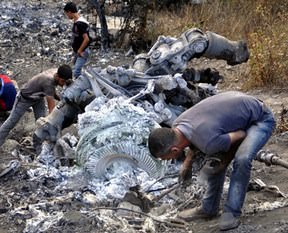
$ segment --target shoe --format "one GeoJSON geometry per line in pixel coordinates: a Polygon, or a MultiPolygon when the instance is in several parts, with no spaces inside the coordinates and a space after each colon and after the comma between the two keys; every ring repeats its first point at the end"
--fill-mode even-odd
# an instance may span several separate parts
{"type": "Polygon", "coordinates": [[[240,222],[239,217],[235,217],[231,212],[224,212],[221,216],[220,218],[219,227],[221,231],[224,231],[236,228],[240,225],[240,222]]]}
{"type": "Polygon", "coordinates": [[[188,222],[189,221],[191,221],[199,219],[210,219],[218,215],[216,214],[209,214],[204,212],[201,206],[199,207],[197,207],[189,209],[184,210],[178,213],[177,217],[188,222]]]}

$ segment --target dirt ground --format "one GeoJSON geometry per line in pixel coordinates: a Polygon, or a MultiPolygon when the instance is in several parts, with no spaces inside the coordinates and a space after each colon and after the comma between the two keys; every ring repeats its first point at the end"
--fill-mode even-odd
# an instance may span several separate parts
{"type": "MultiPolygon", "coordinates": [[[[288,174],[288,169],[278,166],[266,166],[265,164],[255,161],[253,165],[252,174],[252,179],[260,179],[268,186],[265,189],[248,191],[241,219],[242,223],[238,229],[227,231],[233,233],[242,232],[271,233],[288,232],[288,202],[285,194],[288,194],[288,186],[287,182],[288,174]],[[270,208],[274,210],[251,211],[253,203],[270,203],[279,204],[284,203],[282,208],[270,208]],[[277,189],[269,186],[274,186],[278,187],[280,192],[274,192],[277,189]],[[281,196],[281,192],[285,196],[281,196]]],[[[0,233],[25,232],[36,232],[25,229],[25,224],[32,216],[26,213],[29,204],[41,203],[41,199],[52,199],[54,194],[55,180],[46,180],[42,182],[30,180],[27,174],[27,169],[30,168],[27,164],[22,166],[15,172],[10,173],[0,178],[0,233]],[[10,212],[18,207],[24,213],[16,215],[10,212]]],[[[82,211],[83,205],[74,198],[67,197],[67,202],[63,201],[61,206],[54,207],[52,205],[45,208],[56,208],[66,213],[64,219],[61,223],[54,227],[50,227],[49,231],[37,231],[40,232],[126,232],[119,227],[107,227],[102,221],[92,220],[82,211]]],[[[26,114],[21,121],[13,130],[8,141],[1,149],[0,164],[6,164],[17,157],[17,150],[27,157],[27,161],[35,159],[35,154],[31,146],[31,137],[34,127],[34,120],[31,112],[26,114]]],[[[7,67],[6,69],[17,82],[21,86],[34,75],[41,71],[52,67],[56,67],[59,63],[49,60],[33,58],[29,57],[25,51],[15,50],[7,56],[1,56],[1,65],[7,67]],[[17,62],[21,58],[21,63],[17,62]]],[[[223,82],[218,85],[219,90],[241,90],[243,79],[241,79],[249,70],[249,63],[232,67],[221,61],[212,61],[202,60],[195,62],[195,67],[199,66],[203,66],[215,67],[225,78],[223,82]]],[[[249,93],[261,98],[273,111],[277,119],[279,128],[282,106],[286,107],[288,102],[288,92],[284,86],[283,89],[277,88],[263,89],[249,91],[249,93]]],[[[129,62],[131,58],[124,57],[125,51],[110,52],[109,54],[102,54],[95,49],[89,64],[104,66],[108,64],[119,65],[129,62]],[[109,61],[112,56],[113,59],[109,61]]],[[[158,232],[218,232],[217,223],[217,219],[207,221],[199,221],[190,223],[185,230],[180,230],[176,228],[165,229],[161,228],[158,232]]],[[[282,159],[288,161],[287,144],[287,136],[284,131],[282,134],[276,133],[272,136],[265,148],[266,149],[278,154],[282,159]]],[[[5,51],[10,48],[4,47],[0,47],[0,51],[5,51]]],[[[5,120],[5,116],[1,116],[0,121],[5,120]]],[[[39,4],[36,0],[30,4],[39,4]]],[[[57,4],[53,1],[47,1],[54,4],[57,4]]],[[[127,232],[139,232],[136,230],[127,232]]]]}

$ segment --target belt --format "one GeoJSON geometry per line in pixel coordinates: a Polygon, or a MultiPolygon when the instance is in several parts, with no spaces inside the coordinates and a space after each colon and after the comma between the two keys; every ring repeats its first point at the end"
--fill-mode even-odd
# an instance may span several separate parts
{"type": "Polygon", "coordinates": [[[271,111],[262,100],[257,98],[257,99],[260,103],[262,107],[262,111],[265,112],[271,112],[271,111]]]}
{"type": "Polygon", "coordinates": [[[33,98],[29,97],[28,97],[22,94],[24,93],[20,92],[21,97],[26,100],[35,100],[33,98]]]}
{"type": "Polygon", "coordinates": [[[265,112],[271,112],[271,111],[264,102],[261,102],[262,106],[262,111],[265,112]]]}

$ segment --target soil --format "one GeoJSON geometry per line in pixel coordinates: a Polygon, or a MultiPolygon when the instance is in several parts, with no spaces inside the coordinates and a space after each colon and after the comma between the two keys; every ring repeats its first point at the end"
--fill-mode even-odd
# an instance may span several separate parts
{"type": "MultiPolygon", "coordinates": [[[[11,214],[16,208],[20,209],[23,213],[27,210],[29,204],[41,203],[41,199],[53,198],[54,194],[55,181],[36,182],[28,178],[27,172],[30,167],[28,163],[0,178],[0,233],[17,232],[36,232],[25,229],[25,224],[31,216],[23,214],[15,215],[11,214]]],[[[284,203],[287,199],[278,195],[270,189],[257,191],[255,190],[247,193],[243,214],[241,218],[242,224],[236,229],[228,232],[254,232],[259,233],[288,232],[288,207],[276,208],[269,211],[258,211],[252,212],[247,208],[250,204],[279,201],[284,203]]],[[[125,232],[116,227],[105,228],[103,222],[90,218],[82,211],[83,205],[75,199],[67,197],[67,201],[62,201],[61,208],[57,206],[58,210],[65,212],[65,217],[62,222],[46,231],[39,230],[39,232],[125,232]]],[[[33,115],[30,111],[15,127],[11,133],[10,137],[1,149],[0,164],[4,165],[17,157],[17,151],[19,151],[30,161],[35,159],[35,154],[31,146],[31,137],[34,127],[34,120],[33,115]]],[[[6,56],[1,56],[1,63],[15,80],[21,86],[34,75],[48,68],[56,67],[59,63],[48,60],[28,57],[25,51],[18,50],[6,56]],[[17,63],[21,57],[23,63],[17,63]]],[[[228,66],[224,61],[218,61],[199,59],[200,60],[191,62],[191,66],[197,67],[201,66],[212,67],[216,68],[224,77],[224,81],[218,85],[219,90],[241,90],[242,85],[249,70],[249,63],[233,66],[228,66]]],[[[267,166],[263,163],[255,161],[253,164],[252,175],[252,179],[259,178],[268,186],[276,185],[283,194],[288,194],[288,186],[287,182],[288,173],[288,169],[278,166],[267,166]]],[[[284,89],[278,89],[270,88],[245,91],[264,100],[267,105],[271,107],[278,121],[278,128],[280,127],[280,123],[281,112],[288,102],[288,92],[284,89]]],[[[94,48],[89,64],[97,66],[104,66],[109,64],[116,65],[128,64],[132,59],[124,56],[125,51],[111,51],[107,54],[103,54],[94,48]]],[[[288,161],[287,144],[287,139],[284,131],[282,134],[275,132],[264,148],[278,154],[284,160],[288,161]]],[[[217,222],[217,218],[209,221],[197,221],[189,224],[186,230],[199,233],[203,232],[218,232],[217,222]]],[[[55,1],[47,1],[47,11],[51,11],[55,10],[55,4],[59,8],[55,1]]],[[[161,232],[183,232],[175,228],[165,229],[161,228],[161,232]]],[[[29,4],[39,4],[39,1],[29,1],[29,4]]],[[[0,47],[0,51],[4,51],[8,49],[7,47],[0,47]]],[[[5,116],[1,116],[1,121],[5,120],[5,116]]],[[[46,208],[54,208],[52,206],[46,208]]]]}

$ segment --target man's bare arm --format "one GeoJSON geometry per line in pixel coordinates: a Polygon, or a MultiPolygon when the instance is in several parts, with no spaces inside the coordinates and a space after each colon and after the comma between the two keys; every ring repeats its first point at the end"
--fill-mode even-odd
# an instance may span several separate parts
{"type": "Polygon", "coordinates": [[[231,145],[233,145],[238,142],[243,140],[246,136],[246,132],[242,130],[238,130],[238,131],[231,132],[227,135],[229,135],[231,141],[231,145]]]}
{"type": "Polygon", "coordinates": [[[192,166],[194,155],[194,154],[193,150],[189,148],[189,149],[186,154],[186,157],[183,163],[179,174],[179,178],[180,182],[191,179],[192,175],[192,166]]]}
{"type": "Polygon", "coordinates": [[[191,151],[190,147],[186,154],[186,157],[184,161],[182,166],[185,167],[191,167],[193,161],[194,153],[192,149],[191,151]]]}
{"type": "Polygon", "coordinates": [[[50,96],[46,96],[47,103],[48,107],[49,113],[51,113],[55,106],[55,102],[54,98],[50,96]]]}

